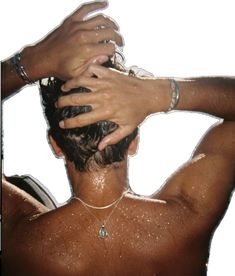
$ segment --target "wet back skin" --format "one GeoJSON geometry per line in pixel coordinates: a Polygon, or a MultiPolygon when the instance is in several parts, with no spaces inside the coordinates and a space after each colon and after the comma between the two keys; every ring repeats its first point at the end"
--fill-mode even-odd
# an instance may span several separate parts
{"type": "MultiPolygon", "coordinates": [[[[224,123],[209,133],[195,153],[195,157],[170,178],[162,189],[150,198],[142,198],[128,194],[122,200],[106,225],[110,236],[103,240],[98,237],[99,223],[87,211],[79,201],[73,199],[69,204],[50,212],[28,195],[8,183],[4,183],[3,188],[4,197],[3,214],[5,218],[3,238],[3,246],[5,269],[5,275],[50,275],[54,276],[61,275],[157,275],[193,276],[206,275],[206,266],[210,241],[213,231],[225,212],[234,184],[234,159],[227,158],[225,152],[232,152],[235,139],[231,131],[235,123],[224,123]],[[220,135],[224,135],[224,148],[220,143],[220,149],[216,150],[216,144],[220,135]],[[160,202],[156,199],[164,200],[165,202],[160,202]]],[[[106,219],[111,209],[99,211],[91,210],[101,218],[106,219]]]]}
{"type": "Polygon", "coordinates": [[[19,275],[204,275],[203,270],[207,261],[209,238],[209,232],[204,233],[195,223],[191,211],[180,203],[169,200],[166,204],[141,199],[127,195],[116,210],[107,224],[109,235],[105,240],[100,239],[98,235],[99,223],[90,215],[78,201],[74,201],[58,210],[46,213],[31,221],[26,219],[12,229],[13,233],[8,233],[9,239],[6,245],[11,250],[8,262],[15,263],[14,267],[8,264],[11,270],[5,275],[19,275]]]}

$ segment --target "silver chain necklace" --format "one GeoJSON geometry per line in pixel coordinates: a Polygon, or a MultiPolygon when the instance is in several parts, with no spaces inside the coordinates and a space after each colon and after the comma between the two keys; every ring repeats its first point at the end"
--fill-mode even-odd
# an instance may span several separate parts
{"type": "Polygon", "coordinates": [[[99,222],[100,226],[98,233],[98,237],[102,239],[104,239],[108,237],[108,232],[106,226],[107,223],[110,218],[120,202],[123,198],[129,191],[131,189],[127,189],[126,191],[122,193],[121,197],[116,200],[110,204],[105,206],[97,207],[84,202],[83,200],[78,197],[75,197],[73,198],[81,202],[85,209],[99,222]],[[114,206],[113,208],[106,219],[102,221],[95,216],[95,214],[93,214],[89,208],[100,210],[101,209],[106,209],[111,207],[114,206]]]}

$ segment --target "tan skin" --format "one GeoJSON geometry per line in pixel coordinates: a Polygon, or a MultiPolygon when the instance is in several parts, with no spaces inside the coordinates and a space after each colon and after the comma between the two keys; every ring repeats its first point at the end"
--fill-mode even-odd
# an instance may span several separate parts
{"type": "MultiPolygon", "coordinates": [[[[21,63],[24,67],[30,80],[34,82],[42,78],[52,76],[67,80],[79,75],[85,70],[89,64],[93,63],[102,64],[115,53],[115,45],[122,46],[123,42],[122,38],[118,31],[118,26],[112,19],[104,15],[100,14],[88,17],[91,13],[107,7],[107,2],[102,2],[92,2],[85,4],[80,7],[63,21],[61,25],[58,26],[44,38],[40,41],[31,46],[25,47],[21,52],[21,63]],[[101,43],[105,41],[107,43],[101,43]]],[[[2,77],[1,90],[3,99],[12,95],[14,91],[16,92],[25,85],[24,81],[18,76],[9,59],[1,63],[2,69],[2,77]]]]}
{"type": "MultiPolygon", "coordinates": [[[[193,157],[181,169],[171,176],[162,189],[148,198],[138,197],[129,193],[123,199],[113,213],[106,225],[110,235],[103,240],[96,236],[100,225],[78,200],[73,200],[56,210],[51,211],[24,192],[4,180],[3,185],[3,217],[4,221],[3,234],[3,252],[5,275],[156,275],[190,275],[205,275],[210,241],[213,232],[225,211],[235,182],[235,79],[214,78],[216,79],[200,78],[190,82],[185,80],[179,81],[181,96],[178,109],[206,112],[223,118],[224,122],[213,129],[206,135],[195,151],[193,157]]],[[[58,106],[82,104],[90,104],[93,109],[92,113],[64,122],[64,127],[73,127],[89,124],[95,121],[105,119],[114,121],[119,124],[119,129],[100,144],[100,150],[107,145],[116,142],[129,133],[148,116],[167,109],[170,101],[170,88],[168,80],[147,80],[130,77],[118,72],[97,66],[91,65],[82,76],[73,78],[66,83],[65,90],[82,85],[90,88],[94,92],[88,95],[65,96],[59,100],[58,106]]],[[[127,187],[127,158],[118,164],[102,169],[82,173],[75,170],[74,164],[66,160],[65,156],[67,172],[75,194],[88,203],[97,206],[109,204],[119,197],[127,187]]],[[[111,210],[91,210],[101,220],[106,219],[111,210]]],[[[51,138],[52,147],[58,156],[64,155],[62,151],[51,138]]],[[[128,155],[134,154],[137,147],[137,139],[130,144],[128,155]]]]}
{"type": "MultiPolygon", "coordinates": [[[[210,239],[228,204],[229,198],[234,187],[235,175],[235,113],[234,79],[215,78],[217,79],[199,79],[192,82],[182,80],[178,82],[181,90],[181,99],[178,108],[207,112],[224,118],[224,122],[209,131],[197,148],[191,160],[170,178],[161,190],[148,198],[142,198],[128,194],[122,200],[106,225],[110,235],[104,241],[97,236],[100,225],[78,200],[72,200],[66,205],[54,211],[50,211],[28,195],[4,181],[3,187],[4,199],[4,244],[7,248],[5,255],[5,263],[8,270],[6,275],[15,275],[16,271],[22,275],[180,275],[206,275],[206,264],[208,259],[210,239]]],[[[122,104],[122,100],[131,100],[132,104],[125,109],[135,115],[139,103],[145,101],[150,103],[142,106],[143,114],[148,114],[150,109],[155,108],[155,113],[168,108],[167,97],[160,96],[169,94],[169,82],[165,80],[144,80],[131,77],[96,66],[92,66],[88,70],[98,75],[97,70],[105,74],[105,81],[101,84],[103,89],[95,92],[97,99],[105,92],[105,84],[114,87],[109,93],[117,93],[121,102],[109,100],[114,110],[122,104]],[[116,86],[117,82],[130,93],[136,87],[133,97],[116,86]],[[146,95],[153,96],[151,101],[146,95]],[[145,95],[141,92],[145,86],[145,95]],[[157,97],[158,101],[153,100],[157,97]]],[[[75,170],[73,163],[66,161],[67,171],[75,194],[88,203],[98,206],[109,204],[120,196],[127,186],[127,159],[116,166],[82,173],[75,170]]],[[[117,112],[115,116],[127,124],[136,126],[136,117],[123,116],[117,112]]],[[[108,217],[110,210],[91,211],[102,220],[108,217]]],[[[63,152],[51,138],[51,143],[57,155],[62,156],[63,152]]],[[[58,105],[68,104],[69,100],[75,101],[74,97],[67,96],[59,101],[58,105]]],[[[131,143],[128,154],[132,154],[136,151],[137,139],[131,143]]],[[[73,80],[75,86],[81,83],[81,78],[73,80]]],[[[104,112],[104,116],[112,117],[111,113],[104,112]]],[[[79,101],[87,100],[78,94],[79,101]]]]}

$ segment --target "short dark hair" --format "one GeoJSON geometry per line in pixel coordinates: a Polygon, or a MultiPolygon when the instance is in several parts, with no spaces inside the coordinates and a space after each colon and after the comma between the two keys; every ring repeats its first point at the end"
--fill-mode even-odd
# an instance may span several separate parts
{"type": "MultiPolygon", "coordinates": [[[[62,108],[56,108],[55,104],[60,96],[62,95],[61,87],[65,82],[57,78],[49,78],[46,85],[40,80],[40,90],[42,99],[42,103],[44,107],[44,112],[49,125],[49,133],[53,138],[69,160],[73,162],[77,170],[82,171],[93,170],[98,167],[103,167],[124,160],[126,154],[131,141],[137,136],[138,130],[136,129],[129,135],[114,145],[107,146],[104,150],[100,151],[98,149],[99,142],[107,135],[116,130],[118,126],[116,123],[108,121],[102,121],[83,127],[79,127],[71,129],[63,129],[59,127],[59,122],[64,119],[71,118],[83,113],[91,111],[91,106],[70,106],[62,108]]],[[[83,87],[79,87],[70,91],[69,94],[78,93],[87,93],[92,92],[88,89],[83,87]]],[[[110,60],[103,66],[116,68],[110,60]]]]}

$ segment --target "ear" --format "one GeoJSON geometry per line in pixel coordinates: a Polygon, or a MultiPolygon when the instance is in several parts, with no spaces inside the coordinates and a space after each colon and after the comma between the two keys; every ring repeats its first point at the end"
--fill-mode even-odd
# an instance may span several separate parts
{"type": "Polygon", "coordinates": [[[138,149],[139,139],[139,135],[137,135],[131,142],[128,149],[128,155],[133,156],[131,155],[135,155],[138,149]]]}
{"type": "Polygon", "coordinates": [[[53,137],[49,134],[48,133],[48,138],[53,151],[55,155],[59,158],[64,156],[64,154],[60,147],[59,147],[53,137]]]}

